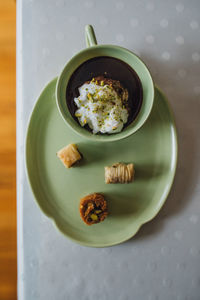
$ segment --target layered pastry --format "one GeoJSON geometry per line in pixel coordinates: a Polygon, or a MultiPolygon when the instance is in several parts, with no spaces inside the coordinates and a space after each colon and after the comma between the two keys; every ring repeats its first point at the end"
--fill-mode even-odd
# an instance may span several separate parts
{"type": "Polygon", "coordinates": [[[105,182],[106,184],[115,183],[128,183],[132,181],[133,181],[134,175],[134,165],[132,164],[117,163],[113,165],[105,167],[105,182]]]}
{"type": "Polygon", "coordinates": [[[57,155],[58,157],[62,162],[66,168],[70,168],[71,167],[76,163],[82,158],[80,152],[78,150],[77,146],[74,144],[70,144],[68,145],[57,152],[57,155]]]}

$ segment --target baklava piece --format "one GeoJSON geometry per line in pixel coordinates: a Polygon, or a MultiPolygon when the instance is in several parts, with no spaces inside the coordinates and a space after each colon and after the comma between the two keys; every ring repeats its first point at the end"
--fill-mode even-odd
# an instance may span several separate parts
{"type": "Polygon", "coordinates": [[[74,144],[70,144],[68,145],[57,152],[57,155],[59,159],[60,159],[66,168],[70,168],[71,167],[78,161],[82,158],[81,155],[78,150],[77,146],[74,144]]]}
{"type": "Polygon", "coordinates": [[[103,195],[98,193],[94,193],[86,196],[80,200],[80,215],[83,221],[88,225],[90,225],[98,223],[104,220],[106,217],[108,213],[107,210],[107,205],[106,200],[105,200],[103,195]]]}
{"type": "Polygon", "coordinates": [[[134,175],[134,165],[132,164],[127,164],[127,165],[123,163],[117,163],[109,167],[105,167],[105,182],[106,184],[115,183],[128,183],[132,181],[133,181],[134,175]]]}

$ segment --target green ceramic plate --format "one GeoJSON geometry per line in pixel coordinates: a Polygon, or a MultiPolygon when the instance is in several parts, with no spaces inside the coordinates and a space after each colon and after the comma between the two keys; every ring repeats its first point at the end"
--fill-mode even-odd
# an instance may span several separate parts
{"type": "Polygon", "coordinates": [[[56,104],[55,96],[56,78],[44,89],[38,100],[32,114],[27,134],[26,157],[28,175],[33,192],[40,207],[46,215],[52,218],[59,229],[72,240],[86,246],[99,247],[111,246],[125,241],[132,237],[142,225],[153,218],[158,213],[166,199],[172,184],[176,168],[177,154],[177,141],[175,125],[166,99],[157,87],[156,90],[154,107],[148,120],[140,130],[128,138],[117,142],[103,143],[88,142],[68,128],[59,114],[56,104]],[[104,222],[91,226],[85,225],[79,216],[79,201],[81,197],[94,192],[101,192],[106,196],[110,214],[104,222]],[[120,161],[128,163],[133,161],[136,170],[135,181],[129,184],[115,184],[105,185],[104,180],[104,167],[120,161]],[[66,170],[55,154],[58,150],[69,143],[76,143],[84,158],[78,166],[66,170]]]}

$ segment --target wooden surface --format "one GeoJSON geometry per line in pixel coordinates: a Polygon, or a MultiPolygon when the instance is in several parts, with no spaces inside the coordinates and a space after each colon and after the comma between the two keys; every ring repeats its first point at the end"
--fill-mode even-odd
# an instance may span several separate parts
{"type": "Polygon", "coordinates": [[[16,197],[15,176],[16,170],[15,149],[16,151],[15,143],[16,139],[15,134],[15,69],[15,42],[16,36],[15,32],[16,28],[15,21],[16,23],[16,5],[14,0],[0,0],[0,300],[7,300],[16,299],[16,197]]]}

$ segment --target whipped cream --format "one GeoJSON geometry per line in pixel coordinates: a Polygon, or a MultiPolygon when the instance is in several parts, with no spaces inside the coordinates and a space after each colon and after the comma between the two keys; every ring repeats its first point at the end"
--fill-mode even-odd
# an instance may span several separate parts
{"type": "Polygon", "coordinates": [[[97,132],[110,134],[120,132],[123,128],[128,119],[128,112],[127,108],[123,105],[121,97],[117,93],[114,88],[108,85],[104,85],[103,81],[99,84],[91,81],[90,83],[84,83],[79,89],[79,94],[81,95],[73,100],[78,108],[75,113],[75,115],[78,119],[79,123],[83,128],[87,123],[92,130],[94,134],[99,133],[97,132]]]}

